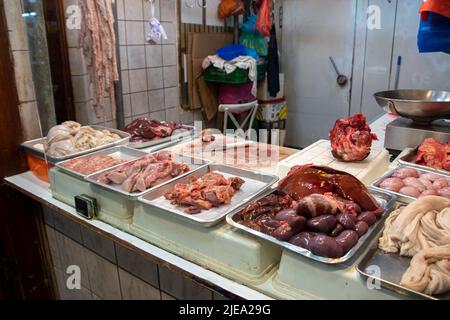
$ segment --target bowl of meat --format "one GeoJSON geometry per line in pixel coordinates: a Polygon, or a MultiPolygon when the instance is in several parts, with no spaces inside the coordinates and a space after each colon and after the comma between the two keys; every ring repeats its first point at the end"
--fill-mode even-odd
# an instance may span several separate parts
{"type": "Polygon", "coordinates": [[[446,91],[424,90],[393,90],[375,93],[375,98],[378,104],[387,111],[405,118],[408,118],[419,124],[428,124],[435,120],[450,118],[450,92],[446,91]]]}

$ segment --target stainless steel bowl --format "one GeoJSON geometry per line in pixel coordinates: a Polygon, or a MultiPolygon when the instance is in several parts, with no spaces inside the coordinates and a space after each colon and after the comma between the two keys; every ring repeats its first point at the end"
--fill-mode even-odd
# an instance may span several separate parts
{"type": "Polygon", "coordinates": [[[445,91],[423,90],[395,90],[391,91],[385,91],[374,94],[377,103],[388,111],[403,117],[411,119],[420,124],[427,124],[435,120],[442,119],[450,119],[450,92],[445,91]]]}

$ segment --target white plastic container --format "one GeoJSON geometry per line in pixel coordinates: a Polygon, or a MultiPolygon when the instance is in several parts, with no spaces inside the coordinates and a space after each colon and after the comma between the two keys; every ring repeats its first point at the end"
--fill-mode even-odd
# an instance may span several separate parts
{"type": "Polygon", "coordinates": [[[310,146],[291,156],[282,161],[278,164],[277,175],[281,178],[285,177],[293,166],[298,165],[304,165],[308,164],[323,165],[346,172],[355,176],[367,186],[369,186],[375,180],[384,174],[388,170],[389,164],[389,154],[387,150],[383,149],[372,149],[370,155],[365,160],[358,162],[343,162],[333,157],[331,150],[331,145],[329,140],[320,140],[310,146]]]}
{"type": "Polygon", "coordinates": [[[75,207],[75,202],[74,197],[82,194],[89,195],[90,193],[90,184],[83,179],[73,176],[63,172],[59,169],[55,167],[50,170],[49,171],[50,188],[52,193],[52,197],[70,206],[75,207]]]}
{"type": "Polygon", "coordinates": [[[243,233],[223,223],[211,228],[206,228],[193,222],[189,222],[175,215],[169,214],[161,209],[149,207],[144,204],[136,202],[134,212],[133,222],[130,228],[130,233],[164,249],[174,253],[184,258],[239,282],[250,284],[262,283],[268,279],[270,271],[278,264],[282,250],[277,246],[263,240],[257,239],[243,233]]]}

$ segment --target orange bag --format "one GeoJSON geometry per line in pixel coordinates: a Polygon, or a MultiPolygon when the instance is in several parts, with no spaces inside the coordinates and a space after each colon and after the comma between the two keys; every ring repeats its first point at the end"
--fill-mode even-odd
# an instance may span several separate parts
{"type": "Polygon", "coordinates": [[[257,29],[261,35],[265,37],[270,36],[270,31],[272,27],[271,16],[271,11],[272,1],[270,0],[262,0],[262,4],[261,5],[258,13],[258,17],[257,21],[255,25],[255,29],[257,29]]]}
{"type": "Polygon", "coordinates": [[[445,16],[450,19],[450,0],[429,0],[425,2],[421,5],[421,7],[418,13],[423,13],[429,11],[445,16]]]}
{"type": "Polygon", "coordinates": [[[218,7],[218,15],[220,19],[224,19],[228,17],[243,14],[245,9],[242,0],[221,0],[221,2],[218,7]]]}

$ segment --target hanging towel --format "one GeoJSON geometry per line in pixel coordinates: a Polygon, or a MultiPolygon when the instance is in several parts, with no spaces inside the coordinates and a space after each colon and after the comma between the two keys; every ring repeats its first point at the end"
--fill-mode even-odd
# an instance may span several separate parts
{"type": "Polygon", "coordinates": [[[276,97],[280,90],[279,67],[279,60],[278,49],[275,25],[272,25],[268,51],[269,52],[268,59],[268,87],[269,93],[271,97],[276,97]]]}

